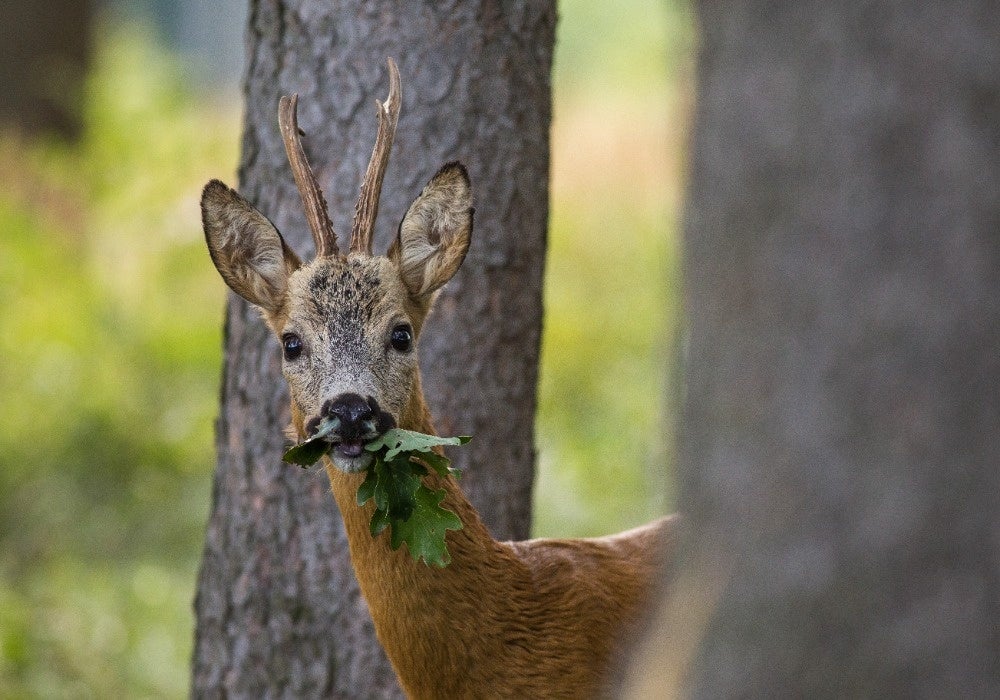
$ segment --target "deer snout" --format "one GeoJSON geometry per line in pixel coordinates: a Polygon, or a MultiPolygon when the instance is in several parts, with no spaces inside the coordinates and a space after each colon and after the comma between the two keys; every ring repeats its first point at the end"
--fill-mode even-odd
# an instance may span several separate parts
{"type": "Polygon", "coordinates": [[[350,441],[370,436],[374,438],[377,404],[371,397],[367,400],[356,394],[351,393],[342,395],[326,403],[323,413],[324,417],[335,418],[339,425],[334,432],[343,440],[350,441]]]}
{"type": "Polygon", "coordinates": [[[345,393],[325,402],[318,416],[311,420],[307,426],[307,434],[314,433],[322,419],[331,419],[334,428],[327,436],[327,440],[336,444],[333,454],[335,464],[346,471],[355,471],[366,466],[369,455],[364,450],[365,443],[379,436],[397,424],[391,415],[381,409],[373,397],[365,398],[355,393],[345,393]]]}

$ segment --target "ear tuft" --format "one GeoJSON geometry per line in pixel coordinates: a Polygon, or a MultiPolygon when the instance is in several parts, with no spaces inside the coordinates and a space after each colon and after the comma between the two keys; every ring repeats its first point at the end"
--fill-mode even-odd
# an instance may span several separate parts
{"type": "Polygon", "coordinates": [[[412,204],[401,222],[397,237],[387,255],[396,265],[406,287],[415,298],[424,299],[436,291],[452,278],[462,264],[470,244],[473,225],[472,193],[468,173],[462,164],[456,161],[445,164],[434,176],[412,204]]]}
{"type": "Polygon", "coordinates": [[[270,221],[235,191],[218,180],[212,180],[204,188],[201,199],[202,219],[206,242],[214,264],[227,285],[243,298],[270,313],[276,313],[284,304],[288,277],[300,264],[298,258],[285,243],[280,234],[270,221]]]}

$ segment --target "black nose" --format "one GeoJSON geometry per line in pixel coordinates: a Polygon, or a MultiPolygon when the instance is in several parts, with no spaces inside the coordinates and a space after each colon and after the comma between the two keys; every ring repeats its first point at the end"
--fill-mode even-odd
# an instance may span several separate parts
{"type": "Polygon", "coordinates": [[[376,407],[371,405],[374,401],[365,399],[356,394],[350,393],[341,395],[329,402],[322,413],[340,419],[340,424],[335,433],[345,440],[351,440],[359,438],[373,432],[376,407]]]}
{"type": "Polygon", "coordinates": [[[320,413],[308,421],[305,427],[307,436],[315,435],[323,418],[329,418],[333,424],[331,433],[328,438],[332,442],[342,441],[347,442],[366,441],[374,438],[397,426],[394,417],[381,409],[373,397],[364,398],[354,393],[345,393],[325,402],[322,407],[320,413]]]}

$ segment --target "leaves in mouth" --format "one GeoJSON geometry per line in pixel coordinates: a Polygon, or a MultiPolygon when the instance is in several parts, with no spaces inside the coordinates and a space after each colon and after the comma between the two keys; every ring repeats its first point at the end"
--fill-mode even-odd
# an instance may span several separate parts
{"type": "Polygon", "coordinates": [[[310,438],[286,451],[283,457],[283,461],[307,468],[316,462],[334,446],[324,439],[339,425],[339,419],[332,417],[328,417],[320,421],[316,431],[310,438]]]}
{"type": "MultiPolygon", "coordinates": [[[[450,561],[445,539],[447,530],[459,530],[463,526],[457,515],[440,504],[447,493],[443,490],[431,490],[420,481],[431,469],[442,477],[458,474],[447,458],[433,451],[436,446],[466,444],[471,437],[441,437],[395,428],[364,445],[367,451],[374,453],[372,463],[366,470],[366,477],[356,493],[359,507],[373,499],[375,508],[369,524],[372,537],[380,535],[386,528],[390,528],[390,546],[396,551],[404,542],[414,562],[422,559],[428,566],[445,567],[450,561]]],[[[285,452],[284,460],[306,467],[316,462],[333,447],[325,438],[336,426],[330,418],[320,423],[314,436],[285,452]]]]}
{"type": "Polygon", "coordinates": [[[396,550],[404,541],[407,545],[408,550],[415,561],[422,558],[425,563],[439,567],[447,566],[451,559],[445,541],[446,530],[460,530],[463,524],[456,514],[440,505],[446,494],[444,490],[431,490],[421,483],[414,495],[415,506],[411,516],[405,520],[392,522],[391,547],[396,550]]]}
{"type": "Polygon", "coordinates": [[[432,449],[436,446],[452,445],[454,446],[466,444],[472,438],[468,436],[450,437],[442,437],[396,428],[387,431],[381,436],[366,444],[365,449],[372,452],[377,452],[385,448],[384,460],[394,460],[401,452],[433,454],[432,449]]]}

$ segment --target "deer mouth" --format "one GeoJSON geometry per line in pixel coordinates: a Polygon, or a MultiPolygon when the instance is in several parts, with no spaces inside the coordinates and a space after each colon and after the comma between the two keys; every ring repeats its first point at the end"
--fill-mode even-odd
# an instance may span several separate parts
{"type": "Polygon", "coordinates": [[[336,443],[329,454],[331,461],[340,471],[350,474],[356,473],[366,470],[372,463],[374,455],[364,449],[364,442],[357,440],[336,443]]]}
{"type": "Polygon", "coordinates": [[[365,441],[359,440],[352,440],[350,441],[344,441],[336,444],[334,450],[338,455],[347,458],[355,458],[363,454],[365,441]]]}
{"type": "Polygon", "coordinates": [[[346,438],[332,433],[325,438],[330,444],[328,455],[338,469],[349,474],[363,471],[371,465],[374,457],[373,453],[366,450],[365,445],[378,437],[385,431],[372,430],[359,437],[346,438]]]}

